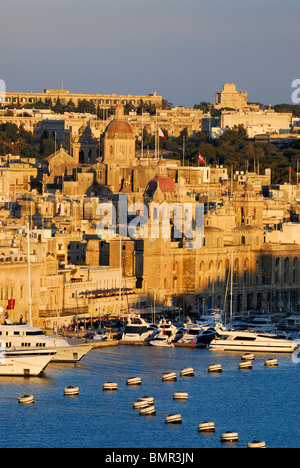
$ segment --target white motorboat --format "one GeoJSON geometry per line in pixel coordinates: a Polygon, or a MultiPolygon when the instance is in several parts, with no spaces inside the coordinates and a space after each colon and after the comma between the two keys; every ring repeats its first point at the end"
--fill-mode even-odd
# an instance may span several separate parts
{"type": "Polygon", "coordinates": [[[300,315],[292,315],[286,318],[286,329],[292,331],[300,331],[300,315]]]}
{"type": "Polygon", "coordinates": [[[0,376],[39,376],[47,366],[57,351],[54,349],[36,349],[16,350],[6,351],[2,341],[0,344],[1,353],[0,351],[0,376]]]}
{"type": "Polygon", "coordinates": [[[139,315],[130,315],[128,319],[128,323],[126,324],[124,332],[120,341],[132,341],[130,342],[137,341],[144,342],[155,334],[155,329],[151,326],[139,315]]]}
{"type": "Polygon", "coordinates": [[[242,330],[250,330],[258,333],[259,332],[273,333],[276,329],[276,325],[272,321],[271,317],[267,316],[241,316],[239,317],[235,317],[233,321],[227,325],[227,329],[242,330]]]}
{"type": "Polygon", "coordinates": [[[196,323],[201,326],[210,326],[208,327],[224,326],[224,323],[222,317],[222,311],[218,309],[209,309],[208,313],[201,316],[200,319],[196,320],[196,323]]]}
{"type": "Polygon", "coordinates": [[[16,350],[35,349],[56,349],[56,353],[52,356],[52,362],[78,362],[95,346],[91,344],[70,345],[66,339],[46,335],[42,329],[24,324],[14,324],[6,322],[4,324],[0,324],[0,338],[5,344],[6,351],[16,350]]]}
{"type": "Polygon", "coordinates": [[[290,340],[278,338],[276,334],[258,333],[248,331],[234,330],[236,331],[228,330],[219,330],[217,336],[210,344],[209,349],[216,351],[237,351],[258,352],[293,353],[298,346],[298,342],[290,340]]]}
{"type": "Polygon", "coordinates": [[[199,325],[197,323],[193,323],[189,317],[187,321],[188,322],[183,323],[183,325],[179,330],[179,332],[182,332],[182,336],[178,341],[178,343],[187,343],[196,344],[198,339],[199,333],[200,335],[203,330],[203,328],[199,325]]]}
{"type": "Polygon", "coordinates": [[[153,346],[168,347],[172,347],[174,346],[173,342],[178,331],[178,328],[169,321],[165,320],[167,319],[163,319],[159,322],[158,327],[158,332],[155,336],[154,339],[149,341],[149,344],[153,346]]]}

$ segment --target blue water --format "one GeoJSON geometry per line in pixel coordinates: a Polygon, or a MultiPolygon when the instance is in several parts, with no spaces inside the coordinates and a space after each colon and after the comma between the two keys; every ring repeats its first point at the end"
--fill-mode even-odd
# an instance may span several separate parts
{"type": "Polygon", "coordinates": [[[79,364],[49,364],[43,378],[0,378],[0,447],[85,448],[101,447],[111,448],[212,448],[245,447],[255,439],[265,441],[268,448],[299,448],[299,364],[294,364],[290,356],[278,355],[279,367],[271,368],[264,366],[267,354],[256,355],[252,370],[239,370],[240,355],[214,352],[204,349],[174,348],[156,348],[149,346],[120,346],[94,350],[87,354],[79,364]],[[155,400],[156,416],[139,416],[139,411],[133,409],[133,402],[144,395],[153,396],[155,400]],[[220,434],[229,430],[240,433],[236,444],[224,444],[220,439],[220,434]],[[205,434],[198,432],[198,424],[204,421],[214,421],[216,428],[215,433],[205,434]],[[180,413],[184,422],[180,425],[165,425],[165,416],[173,413],[180,413]],[[65,397],[62,390],[69,385],[79,386],[80,394],[76,397],[65,397]],[[25,394],[33,394],[36,402],[29,406],[18,404],[18,397],[25,394]],[[108,381],[118,382],[118,391],[111,393],[102,391],[102,384],[108,381]],[[176,370],[178,377],[177,382],[162,382],[162,373],[176,370]],[[196,377],[180,377],[180,369],[191,366],[195,369],[196,377]],[[187,391],[190,398],[186,401],[173,400],[174,391],[187,391]],[[128,377],[142,377],[142,385],[135,387],[125,385],[128,377]],[[223,372],[219,374],[208,373],[208,366],[215,363],[222,364],[223,372]]]}

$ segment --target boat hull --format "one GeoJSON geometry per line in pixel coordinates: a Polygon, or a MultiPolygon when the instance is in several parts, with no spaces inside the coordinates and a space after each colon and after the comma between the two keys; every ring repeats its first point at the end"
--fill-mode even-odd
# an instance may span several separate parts
{"type": "Polygon", "coordinates": [[[59,363],[79,362],[94,346],[95,345],[83,344],[81,345],[75,345],[58,347],[56,348],[57,352],[55,356],[53,356],[52,362],[59,363]]]}
{"type": "Polygon", "coordinates": [[[150,345],[158,347],[166,347],[171,348],[169,347],[173,347],[175,346],[171,343],[161,340],[153,340],[149,342],[150,345]]]}
{"type": "Polygon", "coordinates": [[[282,345],[276,346],[272,344],[268,345],[262,345],[264,344],[259,345],[258,343],[254,344],[245,344],[247,343],[241,344],[228,343],[224,342],[218,342],[217,344],[211,343],[209,349],[213,351],[228,351],[245,352],[243,351],[250,352],[257,352],[280,353],[292,353],[296,350],[295,346],[287,344],[288,345],[282,345]]]}
{"type": "Polygon", "coordinates": [[[17,352],[6,355],[0,357],[0,376],[36,376],[40,375],[47,366],[53,357],[55,351],[47,351],[43,353],[26,352],[26,353],[17,353],[17,352]]]}

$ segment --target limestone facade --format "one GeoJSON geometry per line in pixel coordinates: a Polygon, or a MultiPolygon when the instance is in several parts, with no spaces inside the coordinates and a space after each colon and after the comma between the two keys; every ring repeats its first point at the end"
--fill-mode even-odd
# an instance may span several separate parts
{"type": "Polygon", "coordinates": [[[221,92],[217,91],[216,94],[216,103],[215,108],[219,109],[224,108],[229,108],[237,110],[242,108],[248,107],[247,100],[247,91],[242,92],[238,92],[235,84],[231,83],[225,83],[221,92]]]}
{"type": "Polygon", "coordinates": [[[82,100],[92,101],[97,108],[98,104],[102,108],[109,108],[118,104],[126,105],[127,104],[139,105],[140,101],[154,105],[160,108],[162,107],[162,97],[158,96],[156,92],[146,95],[123,95],[115,94],[107,95],[103,94],[79,93],[72,93],[68,90],[58,89],[45,89],[44,92],[32,92],[28,93],[24,92],[6,92],[5,99],[5,104],[18,104],[21,106],[37,103],[40,101],[48,105],[50,98],[54,106],[58,99],[60,100],[63,105],[67,105],[70,100],[77,106],[82,100]]]}

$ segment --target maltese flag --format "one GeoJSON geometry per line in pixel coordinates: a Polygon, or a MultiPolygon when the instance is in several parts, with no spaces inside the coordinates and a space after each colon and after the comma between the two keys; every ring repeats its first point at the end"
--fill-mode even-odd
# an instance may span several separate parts
{"type": "Polygon", "coordinates": [[[200,152],[199,153],[199,159],[198,159],[200,163],[205,163],[204,159],[200,152]]]}
{"type": "Polygon", "coordinates": [[[166,138],[162,130],[161,129],[160,127],[159,129],[159,137],[162,139],[166,139],[166,138]]]}

